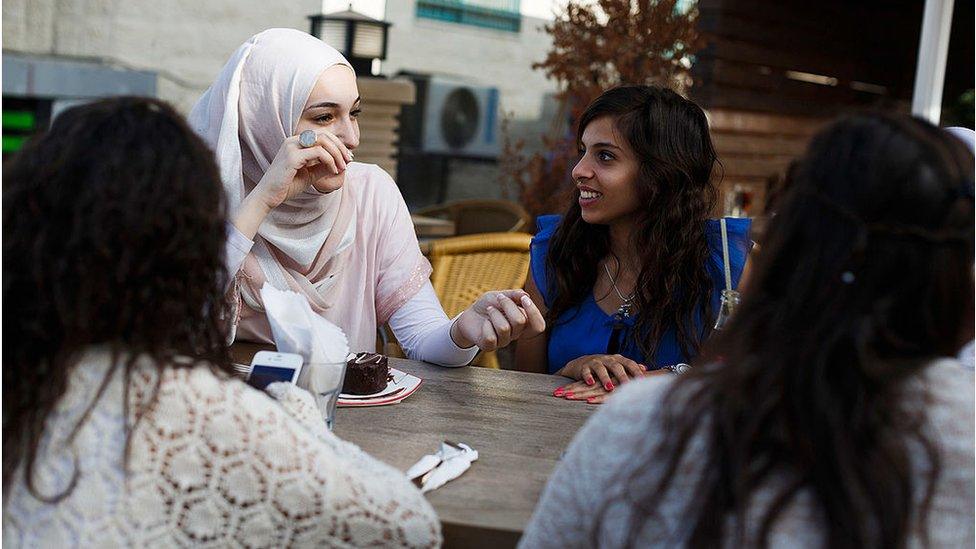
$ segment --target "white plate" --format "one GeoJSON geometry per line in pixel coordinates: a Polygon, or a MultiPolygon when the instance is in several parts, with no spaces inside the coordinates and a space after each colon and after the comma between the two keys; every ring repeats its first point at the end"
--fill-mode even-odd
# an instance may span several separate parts
{"type": "MultiPolygon", "coordinates": [[[[356,407],[379,406],[398,403],[417,390],[423,382],[420,378],[390,367],[390,373],[393,378],[382,391],[369,395],[353,395],[344,393],[340,394],[337,404],[342,407],[356,407]]],[[[246,379],[250,372],[251,366],[232,362],[232,367],[242,378],[246,379]]]]}
{"type": "Polygon", "coordinates": [[[338,406],[343,407],[353,407],[378,406],[398,403],[417,390],[423,382],[420,378],[393,368],[389,368],[393,379],[388,382],[386,388],[376,393],[369,395],[352,395],[344,393],[339,395],[338,406]]]}

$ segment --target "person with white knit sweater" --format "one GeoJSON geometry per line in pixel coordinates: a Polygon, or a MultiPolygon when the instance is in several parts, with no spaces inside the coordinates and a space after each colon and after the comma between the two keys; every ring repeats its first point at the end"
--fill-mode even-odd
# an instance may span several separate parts
{"type": "Polygon", "coordinates": [[[272,384],[265,395],[233,377],[227,340],[226,205],[218,169],[208,147],[167,104],[151,99],[115,98],[69,109],[57,118],[48,132],[30,141],[6,169],[3,196],[4,317],[3,386],[3,543],[12,547],[335,546],[435,547],[441,544],[440,524],[431,506],[403,474],[331,434],[308,393],[290,384],[272,384]]]}

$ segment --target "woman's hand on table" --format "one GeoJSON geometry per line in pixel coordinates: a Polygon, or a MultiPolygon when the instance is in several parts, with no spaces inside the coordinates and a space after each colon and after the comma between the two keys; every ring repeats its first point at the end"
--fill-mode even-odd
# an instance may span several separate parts
{"type": "Polygon", "coordinates": [[[582,401],[591,404],[602,404],[612,393],[599,384],[588,385],[581,381],[577,381],[565,386],[559,388],[554,391],[553,396],[567,400],[582,401]]]}
{"type": "Polygon", "coordinates": [[[563,368],[555,373],[578,381],[565,387],[563,391],[577,393],[570,388],[579,389],[596,387],[606,392],[612,392],[615,387],[632,379],[645,376],[648,372],[646,366],[618,354],[612,355],[600,354],[602,355],[586,355],[573,360],[568,363],[563,368]]]}
{"type": "Polygon", "coordinates": [[[342,187],[346,165],[353,160],[353,155],[337,136],[319,129],[316,144],[304,149],[300,144],[298,135],[289,137],[284,140],[272,162],[257,185],[244,199],[234,224],[247,238],[253,238],[267,214],[282,203],[297,196],[312,186],[320,192],[330,192],[342,187]]]}
{"type": "Polygon", "coordinates": [[[460,315],[451,327],[451,337],[460,348],[476,346],[485,352],[504,347],[523,336],[535,336],[545,331],[545,320],[541,313],[528,295],[522,290],[507,290],[486,293],[460,315]]]}
{"type": "MultiPolygon", "coordinates": [[[[584,401],[591,404],[599,404],[605,401],[619,384],[614,384],[612,377],[610,387],[596,383],[591,376],[589,384],[586,380],[575,381],[555,390],[553,396],[570,400],[575,400],[584,401]]],[[[630,377],[643,377],[668,374],[670,370],[664,369],[659,369],[650,371],[643,370],[640,375],[630,377]]],[[[590,358],[594,356],[599,357],[608,357],[612,355],[593,355],[580,358],[585,359],[590,358]]]]}

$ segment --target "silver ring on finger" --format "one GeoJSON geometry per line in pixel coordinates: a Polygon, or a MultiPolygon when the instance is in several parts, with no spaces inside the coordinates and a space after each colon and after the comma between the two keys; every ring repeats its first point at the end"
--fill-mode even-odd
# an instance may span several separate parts
{"type": "Polygon", "coordinates": [[[312,130],[305,130],[300,133],[298,142],[301,148],[310,148],[314,146],[317,142],[317,137],[316,133],[312,130]]]}

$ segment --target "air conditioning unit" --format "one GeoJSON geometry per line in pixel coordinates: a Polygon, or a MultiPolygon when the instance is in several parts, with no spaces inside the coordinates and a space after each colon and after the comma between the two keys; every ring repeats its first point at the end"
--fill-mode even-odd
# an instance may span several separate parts
{"type": "Polygon", "coordinates": [[[501,142],[498,111],[499,94],[497,88],[473,84],[438,76],[410,75],[417,86],[417,104],[404,110],[403,144],[422,154],[491,159],[498,157],[501,142]]]}

